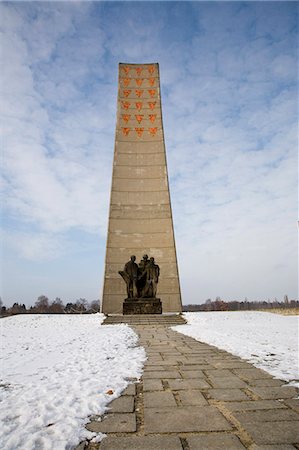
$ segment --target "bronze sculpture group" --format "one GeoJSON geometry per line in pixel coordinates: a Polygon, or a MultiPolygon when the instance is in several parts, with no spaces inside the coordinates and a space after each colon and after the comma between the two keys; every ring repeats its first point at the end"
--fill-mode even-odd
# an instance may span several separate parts
{"type": "Polygon", "coordinates": [[[138,266],[136,263],[136,258],[133,254],[130,259],[130,261],[125,264],[123,271],[119,271],[119,273],[122,277],[126,283],[127,288],[127,292],[128,298],[132,299],[145,298],[156,298],[157,286],[160,273],[160,270],[153,257],[149,258],[148,259],[148,255],[144,255],[142,260],[140,262],[138,266]]]}

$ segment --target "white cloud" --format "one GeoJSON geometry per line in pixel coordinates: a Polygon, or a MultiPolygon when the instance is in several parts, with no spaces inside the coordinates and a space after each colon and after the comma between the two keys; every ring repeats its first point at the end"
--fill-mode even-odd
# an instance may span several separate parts
{"type": "MultiPolygon", "coordinates": [[[[112,113],[102,116],[99,106],[84,100],[84,93],[79,94],[74,80],[76,75],[70,71],[69,81],[55,84],[55,78],[46,81],[46,72],[42,73],[40,86],[30,62],[39,63],[44,59],[49,60],[56,49],[57,43],[72,27],[78,11],[57,8],[41,8],[41,16],[28,25],[31,29],[25,32],[19,15],[11,7],[4,7],[8,29],[4,37],[3,45],[6,50],[5,61],[4,82],[5,90],[2,103],[4,116],[4,151],[7,205],[9,211],[26,221],[39,225],[43,231],[60,232],[75,227],[94,233],[105,229],[109,187],[108,183],[112,158],[107,153],[105,145],[114,145],[106,140],[106,129],[112,121],[112,113]],[[67,114],[49,108],[46,102],[51,96],[60,102],[54,106],[69,107],[67,114]],[[47,21],[47,33],[41,33],[47,21]],[[24,32],[27,39],[21,38],[24,32]],[[36,39],[41,34],[41,40],[36,39]]],[[[83,39],[79,42],[78,60],[83,53],[88,60],[95,51],[93,44],[94,36],[90,35],[90,43],[83,39]],[[87,52],[79,46],[88,46],[87,52]]],[[[67,80],[68,67],[61,67],[61,72],[67,80]]]]}
{"type": "Polygon", "coordinates": [[[12,248],[23,258],[27,260],[38,261],[50,261],[59,258],[66,250],[66,240],[59,236],[59,238],[48,233],[34,232],[4,232],[2,237],[6,244],[12,248]]]}

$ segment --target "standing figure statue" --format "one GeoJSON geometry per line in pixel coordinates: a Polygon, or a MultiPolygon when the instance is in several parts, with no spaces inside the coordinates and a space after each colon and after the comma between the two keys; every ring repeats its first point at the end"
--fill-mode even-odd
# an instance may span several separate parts
{"type": "Polygon", "coordinates": [[[133,254],[130,258],[130,261],[125,264],[124,269],[123,271],[119,271],[119,273],[122,277],[126,283],[127,287],[127,292],[128,298],[137,298],[138,296],[137,288],[138,272],[138,266],[135,262],[136,258],[133,254]]]}
{"type": "Polygon", "coordinates": [[[138,271],[138,280],[137,284],[138,292],[138,297],[142,297],[143,296],[142,293],[144,289],[146,282],[146,272],[145,270],[147,266],[149,263],[148,255],[146,253],[141,260],[139,264],[138,271]]]}
{"type": "Polygon", "coordinates": [[[159,267],[155,262],[154,258],[152,256],[145,268],[144,272],[141,276],[145,276],[145,284],[142,290],[142,297],[156,298],[157,286],[160,272],[160,268],[159,267]]]}

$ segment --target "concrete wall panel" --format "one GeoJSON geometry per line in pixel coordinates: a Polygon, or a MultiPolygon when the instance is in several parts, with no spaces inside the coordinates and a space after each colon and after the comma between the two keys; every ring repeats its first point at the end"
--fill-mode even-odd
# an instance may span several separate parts
{"type": "Polygon", "coordinates": [[[165,204],[169,204],[169,199],[168,190],[162,191],[153,191],[137,192],[115,191],[111,191],[111,204],[128,205],[146,205],[165,204]]]}
{"type": "Polygon", "coordinates": [[[150,166],[163,165],[165,162],[165,155],[160,152],[153,152],[148,151],[147,153],[125,154],[121,152],[117,152],[115,155],[115,164],[122,166],[122,165],[127,166],[150,166]]]}
{"type": "Polygon", "coordinates": [[[141,179],[134,179],[132,178],[128,179],[118,178],[114,178],[112,188],[113,191],[128,191],[126,192],[134,191],[139,192],[150,191],[154,190],[155,191],[167,190],[168,187],[166,178],[158,178],[149,180],[141,179]]]}
{"type": "Polygon", "coordinates": [[[141,206],[133,205],[122,205],[110,204],[110,218],[114,218],[139,219],[152,219],[171,218],[171,210],[169,204],[151,205],[145,205],[141,206]]]}
{"type": "Polygon", "coordinates": [[[122,166],[114,165],[113,177],[119,178],[123,178],[130,179],[128,178],[141,179],[148,179],[167,178],[166,167],[165,165],[147,166],[138,167],[130,166],[122,166]]]}
{"type": "Polygon", "coordinates": [[[130,230],[131,233],[138,233],[142,229],[144,233],[155,232],[160,232],[164,231],[169,233],[171,229],[171,218],[151,219],[135,219],[137,218],[129,219],[120,219],[110,218],[109,226],[109,230],[111,233],[115,232],[122,233],[122,230],[130,230]]]}
{"type": "Polygon", "coordinates": [[[166,247],[170,247],[173,242],[173,237],[170,231],[162,233],[147,233],[147,234],[140,232],[141,233],[123,234],[118,234],[117,232],[108,234],[108,246],[111,248],[117,248],[126,246],[140,249],[138,253],[145,247],[159,247],[157,246],[166,247]]]}
{"type": "Polygon", "coordinates": [[[116,141],[115,146],[115,152],[123,154],[129,154],[133,153],[133,154],[156,153],[160,153],[164,154],[164,149],[162,145],[161,147],[161,142],[154,141],[150,141],[144,142],[140,146],[139,142],[130,142],[132,141],[120,142],[116,141]]]}

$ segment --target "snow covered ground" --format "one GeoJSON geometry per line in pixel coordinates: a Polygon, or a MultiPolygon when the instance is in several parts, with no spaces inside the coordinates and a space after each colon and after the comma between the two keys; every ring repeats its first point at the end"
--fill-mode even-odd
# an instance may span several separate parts
{"type": "Polygon", "coordinates": [[[215,346],[247,360],[257,367],[263,369],[275,377],[289,382],[293,385],[299,386],[298,349],[298,316],[286,316],[264,312],[248,311],[244,312],[211,312],[189,313],[183,314],[189,324],[173,327],[175,330],[201,341],[215,346]]]}
{"type": "Polygon", "coordinates": [[[59,450],[72,448],[85,438],[90,438],[96,435],[85,430],[84,426],[89,415],[103,413],[108,403],[120,395],[128,384],[128,378],[141,376],[143,364],[146,358],[144,349],[137,346],[137,336],[127,325],[101,326],[104,317],[101,313],[92,315],[23,315],[0,319],[1,337],[0,412],[0,420],[2,424],[0,431],[1,448],[7,450],[26,449],[45,450],[52,449],[59,450]],[[106,394],[109,390],[113,391],[112,395],[106,394]]]}

